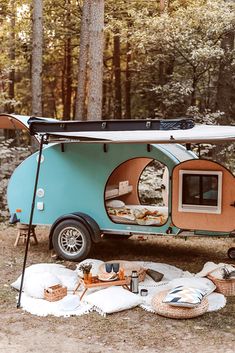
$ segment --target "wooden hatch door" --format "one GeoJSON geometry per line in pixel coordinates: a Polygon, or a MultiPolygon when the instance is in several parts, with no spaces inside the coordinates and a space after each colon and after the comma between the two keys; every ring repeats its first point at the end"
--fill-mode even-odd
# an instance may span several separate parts
{"type": "Polygon", "coordinates": [[[235,177],[231,172],[221,165],[215,162],[199,159],[185,161],[179,164],[174,168],[172,176],[172,220],[173,224],[181,229],[194,230],[200,230],[220,232],[231,232],[235,230],[235,177]]]}

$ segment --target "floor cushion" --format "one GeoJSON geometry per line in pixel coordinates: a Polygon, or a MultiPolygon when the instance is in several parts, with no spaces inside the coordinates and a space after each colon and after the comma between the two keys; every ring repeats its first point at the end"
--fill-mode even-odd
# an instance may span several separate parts
{"type": "Polygon", "coordinates": [[[142,302],[142,298],[139,296],[125,289],[120,286],[114,286],[104,289],[100,290],[94,293],[87,295],[84,299],[85,302],[94,306],[94,309],[103,315],[121,311],[123,310],[130,309],[138,305],[142,302]]]}
{"type": "Polygon", "coordinates": [[[206,311],[207,313],[208,306],[208,302],[207,298],[204,298],[201,303],[197,306],[193,308],[178,307],[167,304],[168,303],[163,303],[163,300],[168,292],[169,291],[164,291],[157,293],[153,298],[151,304],[155,312],[160,315],[168,318],[179,319],[185,319],[197,317],[204,314],[206,311]]]}

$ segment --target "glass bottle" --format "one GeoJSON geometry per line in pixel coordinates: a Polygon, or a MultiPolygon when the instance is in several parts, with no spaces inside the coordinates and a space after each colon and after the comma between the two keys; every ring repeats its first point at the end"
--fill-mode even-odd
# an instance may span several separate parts
{"type": "Polygon", "coordinates": [[[124,280],[125,279],[125,275],[124,270],[125,269],[121,268],[119,270],[119,278],[120,280],[124,280]]]}
{"type": "Polygon", "coordinates": [[[89,272],[84,272],[83,276],[84,282],[87,282],[89,277],[89,272]]]}
{"type": "Polygon", "coordinates": [[[137,271],[132,271],[130,286],[131,293],[132,292],[136,294],[138,294],[139,290],[139,282],[138,275],[137,271]]]}
{"type": "Polygon", "coordinates": [[[90,285],[92,282],[92,272],[89,272],[88,275],[88,280],[87,280],[90,285]]]}

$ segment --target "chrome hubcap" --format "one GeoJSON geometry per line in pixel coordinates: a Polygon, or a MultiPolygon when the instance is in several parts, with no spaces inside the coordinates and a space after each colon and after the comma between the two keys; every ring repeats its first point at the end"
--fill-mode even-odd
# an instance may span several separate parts
{"type": "Polygon", "coordinates": [[[82,250],[82,249],[84,245],[84,240],[83,235],[77,228],[73,227],[66,227],[59,233],[58,240],[58,244],[61,249],[63,252],[68,254],[69,255],[75,255],[82,250]]]}

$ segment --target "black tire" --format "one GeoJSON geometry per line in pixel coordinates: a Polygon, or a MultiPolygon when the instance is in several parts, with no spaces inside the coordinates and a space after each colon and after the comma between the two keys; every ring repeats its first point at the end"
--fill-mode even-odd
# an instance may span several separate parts
{"type": "Polygon", "coordinates": [[[228,251],[227,254],[229,258],[234,260],[235,258],[235,247],[231,247],[228,251]]]}
{"type": "Polygon", "coordinates": [[[52,235],[52,243],[55,251],[59,256],[65,260],[72,261],[80,261],[85,258],[88,254],[91,248],[91,243],[92,245],[90,234],[88,230],[85,225],[78,221],[72,219],[70,220],[65,220],[58,224],[55,228],[52,235]]]}

